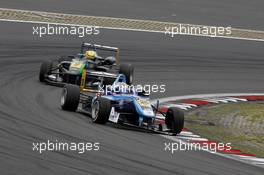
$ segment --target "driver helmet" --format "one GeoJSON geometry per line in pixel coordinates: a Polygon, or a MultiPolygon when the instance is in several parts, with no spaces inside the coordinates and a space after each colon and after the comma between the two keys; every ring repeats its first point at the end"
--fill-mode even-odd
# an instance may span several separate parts
{"type": "Polygon", "coordinates": [[[85,52],[85,58],[89,60],[93,60],[97,57],[97,53],[96,52],[92,50],[89,50],[85,52]]]}

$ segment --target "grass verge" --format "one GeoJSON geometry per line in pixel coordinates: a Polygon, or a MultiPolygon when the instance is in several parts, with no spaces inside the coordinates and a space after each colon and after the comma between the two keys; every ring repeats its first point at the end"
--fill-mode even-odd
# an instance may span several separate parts
{"type": "Polygon", "coordinates": [[[264,102],[255,102],[253,103],[234,103],[215,105],[200,108],[190,112],[186,116],[186,121],[185,126],[193,132],[200,135],[213,141],[228,143],[231,143],[232,149],[239,149],[244,153],[248,153],[255,154],[259,157],[264,157],[264,102]]]}

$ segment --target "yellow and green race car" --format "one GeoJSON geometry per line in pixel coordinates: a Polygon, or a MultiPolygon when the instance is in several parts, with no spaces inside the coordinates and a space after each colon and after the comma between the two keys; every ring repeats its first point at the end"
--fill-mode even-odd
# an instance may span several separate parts
{"type": "Polygon", "coordinates": [[[81,52],[76,56],[64,56],[60,58],[56,61],[46,60],[48,61],[43,61],[40,67],[39,76],[39,82],[45,82],[52,85],[62,86],[66,84],[73,84],[80,85],[80,80],[82,76],[83,69],[86,69],[88,71],[96,73],[104,72],[108,74],[122,74],[126,76],[127,84],[132,84],[133,80],[134,69],[132,65],[127,63],[119,64],[119,49],[115,47],[106,46],[95,44],[86,43],[82,43],[81,48],[81,52]]]}

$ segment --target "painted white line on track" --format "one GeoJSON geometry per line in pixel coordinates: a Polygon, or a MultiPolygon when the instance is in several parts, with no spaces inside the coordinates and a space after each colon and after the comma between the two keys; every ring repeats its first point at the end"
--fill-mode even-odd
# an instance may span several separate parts
{"type": "Polygon", "coordinates": [[[251,160],[257,162],[263,162],[264,164],[264,159],[262,158],[251,157],[249,158],[241,158],[244,159],[251,160]]]}
{"type": "MultiPolygon", "coordinates": [[[[19,20],[18,20],[0,19],[0,21],[11,22],[25,23],[36,24],[46,24],[57,25],[61,25],[66,26],[87,27],[87,25],[71,24],[63,23],[45,22],[37,21],[19,20]]],[[[264,39],[255,39],[251,38],[237,37],[225,36],[221,36],[211,37],[207,35],[203,35],[185,34],[176,34],[178,35],[187,36],[204,37],[214,38],[225,39],[243,40],[252,41],[263,42],[264,40],[264,39]]],[[[102,29],[119,30],[125,31],[140,32],[158,33],[164,33],[164,31],[147,30],[139,29],[122,28],[110,27],[106,27],[98,26],[102,29]]]]}
{"type": "MultiPolygon", "coordinates": [[[[43,16],[49,17],[53,17],[60,18],[60,15],[64,14],[62,13],[50,12],[46,12],[34,10],[28,10],[16,9],[4,8],[0,8],[0,10],[18,11],[23,12],[30,12],[43,16]]],[[[107,17],[99,17],[101,18],[105,18],[110,20],[111,19],[117,19],[124,20],[124,19],[132,22],[135,21],[145,21],[150,22],[165,23],[161,21],[144,20],[140,19],[134,19],[113,17],[109,17],[105,16],[107,17]]],[[[264,31],[261,31],[249,29],[239,29],[240,31],[251,32],[260,32],[264,33],[264,31]]],[[[78,16],[87,17],[87,15],[75,14],[68,14],[68,13],[64,15],[78,16]]],[[[187,23],[183,23],[183,24],[192,26],[193,25],[199,26],[201,27],[204,25],[193,24],[187,23]]],[[[169,22],[165,22],[168,23],[174,24],[175,23],[169,22]]],[[[94,16],[92,17],[96,17],[98,16],[94,16]]]]}
{"type": "MultiPolygon", "coordinates": [[[[206,94],[188,95],[180,96],[168,97],[159,99],[160,103],[167,103],[165,106],[169,106],[171,105],[167,102],[173,101],[173,102],[181,100],[194,99],[202,99],[202,101],[207,101],[204,99],[209,98],[216,98],[216,100],[212,100],[212,102],[220,102],[224,103],[231,102],[240,102],[238,101],[244,102],[248,100],[239,98],[239,96],[264,96],[264,93],[219,93],[217,94],[206,94]]],[[[216,153],[209,150],[202,150],[204,151],[216,154],[217,155],[231,159],[248,164],[259,167],[264,168],[264,158],[258,158],[254,156],[246,155],[239,155],[230,153],[228,154],[217,152],[216,153]]],[[[178,143],[183,142],[187,144],[188,142],[185,141],[208,141],[208,139],[204,138],[199,137],[201,136],[196,135],[189,131],[182,131],[179,135],[175,136],[160,135],[160,136],[176,142],[178,143]]],[[[154,99],[156,100],[152,100],[153,105],[158,100],[154,99]]]]}
{"type": "Polygon", "coordinates": [[[193,141],[208,141],[208,139],[204,138],[196,138],[181,136],[176,136],[180,139],[181,139],[193,141]]]}
{"type": "Polygon", "coordinates": [[[187,131],[183,131],[179,134],[192,135],[194,133],[187,131]]]}
{"type": "MultiPolygon", "coordinates": [[[[187,95],[178,96],[168,97],[158,99],[160,101],[158,102],[163,103],[171,101],[185,100],[189,99],[193,99],[210,98],[218,97],[235,96],[264,96],[264,93],[218,93],[214,94],[203,94],[187,95]]],[[[150,101],[155,104],[157,100],[157,99],[155,99],[153,100],[150,101]]]]}
{"type": "MultiPolygon", "coordinates": [[[[201,150],[203,151],[223,157],[237,161],[251,165],[259,167],[264,168],[264,162],[263,164],[261,163],[255,163],[251,161],[250,161],[247,159],[242,159],[231,154],[226,154],[215,152],[213,152],[209,150],[201,150]]],[[[180,138],[175,137],[171,136],[164,135],[160,135],[160,136],[172,141],[177,142],[175,143],[179,143],[181,142],[187,144],[189,143],[185,141],[180,138]]]]}
{"type": "MultiPolygon", "coordinates": [[[[59,19],[63,20],[63,15],[75,17],[79,17],[84,18],[89,17],[93,18],[104,19],[107,21],[111,20],[115,20],[131,22],[135,22],[142,23],[142,22],[159,24],[176,25],[180,24],[185,25],[201,27],[204,25],[181,23],[166,22],[158,21],[145,20],[135,19],[120,18],[108,17],[93,16],[81,15],[72,14],[56,13],[52,12],[34,11],[26,10],[14,9],[0,8],[0,10],[14,12],[19,12],[23,14],[25,17],[27,13],[32,15],[44,17],[48,18],[59,19]]],[[[84,27],[89,25],[72,24],[63,22],[54,22],[50,21],[50,22],[45,21],[33,20],[13,19],[1,18],[0,21],[13,22],[25,23],[46,24],[60,25],[71,26],[80,26],[84,27]]],[[[253,41],[264,41],[264,39],[256,37],[257,38],[248,37],[248,38],[241,36],[213,36],[201,34],[182,34],[180,33],[176,35],[194,36],[205,37],[214,38],[235,39],[253,41]]],[[[163,30],[158,29],[158,30],[134,28],[124,27],[102,26],[99,25],[97,26],[104,29],[121,30],[129,31],[144,32],[165,33],[165,31],[163,30]]],[[[247,29],[240,29],[234,28],[232,29],[240,32],[255,33],[262,35],[263,35],[264,31],[251,30],[247,29]]],[[[213,27],[211,26],[206,26],[209,27],[213,27]]]]}
{"type": "Polygon", "coordinates": [[[183,137],[188,138],[186,137],[191,138],[189,137],[194,138],[201,138],[201,136],[194,134],[183,134],[181,133],[176,136],[183,137]]]}

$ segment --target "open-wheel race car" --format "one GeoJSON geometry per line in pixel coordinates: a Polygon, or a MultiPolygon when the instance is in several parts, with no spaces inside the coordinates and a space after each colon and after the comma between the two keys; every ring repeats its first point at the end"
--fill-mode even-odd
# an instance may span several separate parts
{"type": "Polygon", "coordinates": [[[166,113],[159,111],[159,105],[152,105],[149,100],[149,97],[142,91],[136,91],[134,87],[128,85],[124,74],[112,75],[106,73],[102,73],[97,75],[84,72],[81,81],[81,86],[70,84],[66,84],[62,90],[61,101],[61,106],[63,110],[74,111],[78,111],[90,115],[93,122],[103,124],[109,121],[115,123],[127,125],[165,134],[170,134],[174,135],[179,133],[182,131],[184,124],[184,114],[179,108],[170,107],[166,113]]]}
{"type": "Polygon", "coordinates": [[[63,86],[68,83],[73,84],[80,85],[80,81],[82,76],[83,69],[93,72],[104,72],[114,74],[122,74],[126,76],[126,84],[132,84],[133,80],[134,69],[132,65],[127,63],[119,63],[120,52],[118,48],[114,47],[99,45],[98,44],[82,43],[80,53],[76,56],[68,55],[70,56],[61,56],[58,60],[54,61],[49,60],[43,61],[40,67],[39,76],[39,81],[54,85],[63,86]]]}

